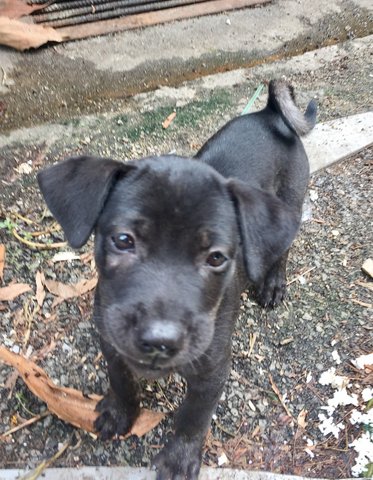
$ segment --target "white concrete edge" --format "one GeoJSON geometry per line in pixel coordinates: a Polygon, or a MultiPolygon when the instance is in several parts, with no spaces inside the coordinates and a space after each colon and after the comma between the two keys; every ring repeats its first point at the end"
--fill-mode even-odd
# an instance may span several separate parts
{"type": "MultiPolygon", "coordinates": [[[[117,467],[83,467],[79,468],[51,468],[44,471],[40,477],[44,480],[155,480],[155,472],[149,470],[145,468],[117,467]]],[[[303,477],[256,471],[237,470],[221,468],[203,467],[198,480],[310,480],[303,477]]],[[[31,471],[14,469],[4,470],[0,470],[0,480],[26,480],[25,474],[33,472],[31,471]]],[[[312,479],[316,480],[322,479],[312,479]]]]}
{"type": "Polygon", "coordinates": [[[369,112],[363,113],[341,118],[318,124],[315,127],[308,136],[302,139],[309,159],[311,174],[336,162],[344,159],[373,144],[373,111],[369,112]]]}
{"type": "MultiPolygon", "coordinates": [[[[35,127],[24,128],[13,130],[8,133],[0,134],[0,148],[3,148],[21,143],[30,144],[45,143],[49,148],[58,141],[64,138],[68,139],[72,137],[76,131],[77,128],[71,123],[64,124],[60,123],[48,123],[46,124],[42,124],[35,127]]],[[[98,117],[99,118],[105,119],[105,113],[100,117],[92,115],[79,117],[82,126],[88,127],[89,125],[95,126],[98,117]]]]}

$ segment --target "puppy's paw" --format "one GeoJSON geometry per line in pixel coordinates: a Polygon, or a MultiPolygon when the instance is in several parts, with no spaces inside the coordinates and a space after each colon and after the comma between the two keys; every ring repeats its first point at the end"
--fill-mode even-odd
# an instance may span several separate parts
{"type": "Polygon", "coordinates": [[[137,415],[137,412],[127,412],[124,406],[112,392],[110,392],[96,405],[96,411],[100,413],[94,423],[95,430],[103,440],[107,440],[116,435],[124,435],[129,432],[137,415]]]}
{"type": "Polygon", "coordinates": [[[157,472],[156,480],[197,480],[201,465],[202,457],[202,445],[200,440],[188,440],[176,437],[173,437],[170,441],[156,457],[153,461],[153,466],[157,472]]]}
{"type": "Polygon", "coordinates": [[[268,273],[263,283],[257,288],[256,293],[256,299],[259,304],[263,307],[268,308],[273,308],[281,303],[285,296],[286,290],[286,279],[284,273],[281,271],[273,270],[268,273]]]}

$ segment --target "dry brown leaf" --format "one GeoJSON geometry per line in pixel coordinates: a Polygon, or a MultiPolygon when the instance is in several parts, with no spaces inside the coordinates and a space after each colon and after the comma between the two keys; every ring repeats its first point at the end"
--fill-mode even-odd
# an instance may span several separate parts
{"type": "Polygon", "coordinates": [[[7,378],[4,385],[7,390],[8,388],[9,392],[6,398],[10,399],[12,396],[14,388],[15,388],[16,382],[19,376],[19,374],[17,370],[13,370],[9,376],[7,378]]]}
{"type": "Polygon", "coordinates": [[[3,273],[5,265],[5,245],[1,244],[0,245],[0,280],[4,279],[3,278],[3,273]]]}
{"type": "Polygon", "coordinates": [[[141,409],[140,414],[132,428],[130,432],[126,437],[133,435],[140,437],[144,435],[150,431],[158,425],[162,421],[166,414],[164,413],[146,409],[141,409]]]}
{"type": "Polygon", "coordinates": [[[45,27],[41,25],[30,24],[17,20],[11,19],[8,17],[0,16],[0,44],[14,48],[21,51],[32,48],[36,48],[50,41],[59,42],[63,41],[65,38],[61,33],[50,27],[45,27]]]}
{"type": "Polygon", "coordinates": [[[50,293],[58,297],[54,302],[52,306],[55,306],[65,300],[83,295],[91,290],[96,286],[97,282],[97,278],[93,278],[88,280],[84,279],[79,282],[75,284],[64,284],[60,282],[52,280],[44,280],[44,284],[50,293]]]}
{"type": "Polygon", "coordinates": [[[0,301],[11,301],[13,300],[20,295],[31,290],[32,290],[30,286],[30,285],[23,283],[13,283],[13,284],[0,288],[0,301]]]}
{"type": "Polygon", "coordinates": [[[67,299],[72,298],[79,295],[74,285],[64,284],[60,282],[53,280],[45,279],[44,284],[49,292],[56,296],[60,297],[63,299],[67,299]]]}
{"type": "Polygon", "coordinates": [[[165,129],[167,129],[173,121],[174,120],[176,116],[176,112],[174,111],[163,121],[162,126],[165,129]]]}
{"type": "Polygon", "coordinates": [[[5,16],[11,18],[19,18],[23,16],[31,14],[34,11],[39,10],[47,6],[48,2],[42,5],[27,5],[26,1],[20,0],[0,0],[0,15],[5,16]]]}
{"type": "Polygon", "coordinates": [[[96,279],[95,277],[88,280],[83,280],[79,282],[76,284],[76,288],[79,293],[79,295],[82,295],[90,291],[96,287],[97,283],[97,277],[96,279]]]}
{"type": "Polygon", "coordinates": [[[297,418],[297,422],[298,426],[304,429],[307,426],[306,417],[308,413],[308,411],[304,409],[302,409],[297,418]]]}
{"type": "MultiPolygon", "coordinates": [[[[63,420],[77,427],[90,432],[94,432],[94,422],[98,415],[95,410],[97,403],[102,397],[94,394],[88,396],[75,389],[64,387],[58,387],[51,381],[44,371],[32,361],[22,356],[9,351],[4,347],[0,346],[0,359],[17,369],[19,373],[30,390],[37,396],[47,404],[49,410],[63,420]]],[[[164,417],[165,413],[142,409],[138,418],[127,436],[132,435],[142,436],[156,426],[164,417]]]]}
{"type": "Polygon", "coordinates": [[[46,293],[43,284],[45,280],[44,274],[42,272],[38,271],[37,272],[35,277],[36,287],[36,299],[39,306],[42,307],[45,297],[46,293]]]}

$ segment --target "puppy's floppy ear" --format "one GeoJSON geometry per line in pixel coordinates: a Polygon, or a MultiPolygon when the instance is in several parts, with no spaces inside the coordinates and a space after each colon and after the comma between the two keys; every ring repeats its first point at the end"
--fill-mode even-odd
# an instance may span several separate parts
{"type": "Polygon", "coordinates": [[[67,159],[38,173],[37,177],[40,189],[50,210],[56,219],[60,223],[71,246],[77,249],[85,244],[94,227],[112,187],[119,177],[135,167],[130,165],[109,159],[97,158],[85,156],[67,159]]]}
{"type": "Polygon", "coordinates": [[[262,280],[269,269],[289,248],[295,237],[300,224],[300,216],[281,200],[273,194],[251,187],[240,181],[233,179],[228,179],[228,188],[235,203],[237,217],[242,241],[245,266],[248,277],[252,283],[257,284],[262,280]]]}

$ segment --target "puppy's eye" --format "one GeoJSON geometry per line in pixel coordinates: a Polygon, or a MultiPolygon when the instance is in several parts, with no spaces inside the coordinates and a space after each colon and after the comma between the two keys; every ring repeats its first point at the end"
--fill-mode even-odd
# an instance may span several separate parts
{"type": "Polygon", "coordinates": [[[116,248],[121,251],[134,251],[135,247],[135,242],[132,236],[128,234],[124,233],[120,233],[112,236],[112,240],[116,248]]]}
{"type": "Polygon", "coordinates": [[[221,252],[217,251],[213,252],[207,257],[206,262],[209,265],[213,267],[218,267],[224,264],[227,260],[227,259],[221,252]]]}

